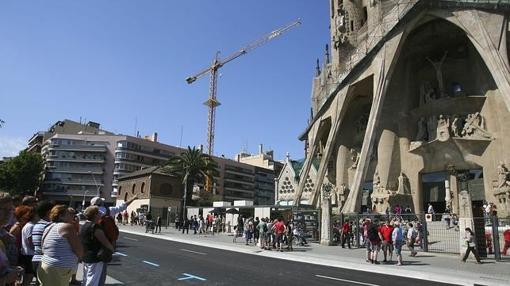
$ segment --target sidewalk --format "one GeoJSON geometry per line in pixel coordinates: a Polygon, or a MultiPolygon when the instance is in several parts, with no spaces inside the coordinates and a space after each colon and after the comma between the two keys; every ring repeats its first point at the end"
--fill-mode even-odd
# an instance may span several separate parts
{"type": "MultiPolygon", "coordinates": [[[[510,285],[510,262],[496,262],[492,260],[487,260],[481,265],[476,264],[473,258],[466,263],[462,263],[459,256],[434,253],[420,253],[415,257],[410,257],[408,252],[403,251],[404,265],[400,267],[388,264],[373,265],[365,262],[366,254],[365,249],[343,249],[339,246],[324,246],[312,243],[309,247],[296,247],[293,252],[279,252],[262,250],[252,244],[247,246],[242,238],[237,238],[237,243],[233,243],[233,236],[224,233],[212,235],[194,235],[192,230],[187,234],[182,234],[173,227],[163,228],[161,234],[145,234],[145,227],[137,226],[119,225],[120,231],[126,234],[130,233],[190,244],[250,254],[327,266],[374,272],[384,274],[428,280],[463,285],[510,285]]],[[[382,253],[379,253],[379,261],[383,259],[382,253]]]]}

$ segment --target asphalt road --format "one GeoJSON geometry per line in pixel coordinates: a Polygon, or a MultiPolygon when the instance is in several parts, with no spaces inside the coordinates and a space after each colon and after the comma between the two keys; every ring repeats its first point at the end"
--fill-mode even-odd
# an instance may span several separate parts
{"type": "Polygon", "coordinates": [[[425,285],[429,286],[440,285],[452,285],[387,275],[375,274],[367,272],[336,268],[264,257],[209,248],[135,235],[121,233],[118,243],[117,254],[108,268],[108,275],[128,285],[245,285],[290,285],[294,286],[303,285],[339,285],[394,286],[425,285]]]}

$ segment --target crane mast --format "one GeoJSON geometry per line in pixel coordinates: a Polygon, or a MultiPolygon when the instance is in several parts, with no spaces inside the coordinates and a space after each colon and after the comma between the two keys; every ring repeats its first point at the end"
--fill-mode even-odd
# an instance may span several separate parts
{"type": "MultiPolygon", "coordinates": [[[[190,84],[194,82],[198,79],[209,73],[210,77],[209,90],[209,95],[207,101],[203,103],[208,107],[208,118],[207,141],[207,154],[211,157],[214,153],[215,127],[216,108],[221,104],[217,99],[217,92],[218,72],[221,67],[254,49],[263,45],[286,32],[300,25],[301,23],[299,18],[297,20],[273,31],[254,41],[237,51],[222,59],[219,58],[219,52],[217,52],[211,65],[196,74],[186,78],[187,83],[190,84]]],[[[209,176],[206,181],[206,185],[205,187],[206,191],[211,191],[212,185],[209,176]]]]}
{"type": "Polygon", "coordinates": [[[219,52],[217,52],[215,58],[210,66],[196,74],[186,78],[186,81],[190,84],[208,73],[210,74],[209,96],[207,101],[204,104],[209,107],[208,118],[207,149],[208,155],[213,155],[214,145],[215,117],[216,107],[220,105],[220,104],[216,97],[217,91],[218,70],[227,63],[270,41],[284,33],[300,25],[301,24],[300,19],[295,21],[269,33],[242,48],[223,59],[219,59],[219,52]]]}

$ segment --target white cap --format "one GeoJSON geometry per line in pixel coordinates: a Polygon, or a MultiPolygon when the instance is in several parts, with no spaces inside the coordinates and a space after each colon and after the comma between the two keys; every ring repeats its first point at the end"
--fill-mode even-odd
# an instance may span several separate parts
{"type": "Polygon", "coordinates": [[[95,196],[97,197],[93,197],[90,202],[91,205],[101,205],[101,204],[104,200],[104,198],[102,198],[95,196]]]}

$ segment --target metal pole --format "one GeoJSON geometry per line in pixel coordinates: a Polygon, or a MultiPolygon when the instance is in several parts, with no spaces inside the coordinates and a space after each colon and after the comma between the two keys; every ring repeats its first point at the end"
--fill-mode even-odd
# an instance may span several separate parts
{"type": "Polygon", "coordinates": [[[100,188],[95,179],[95,177],[93,173],[91,172],[93,171],[89,171],[89,172],[92,176],[94,183],[96,187],[96,196],[99,197],[100,197],[100,195],[99,188],[100,188]]]}
{"type": "Polygon", "coordinates": [[[425,217],[424,213],[422,216],[423,226],[423,236],[422,240],[423,246],[423,250],[424,252],[428,252],[428,233],[427,222],[425,218],[425,217]]]}
{"type": "Polygon", "coordinates": [[[489,214],[491,215],[492,225],[493,244],[495,259],[497,261],[501,261],[501,255],[499,239],[499,221],[497,216],[495,215],[493,215],[489,214]]]}

